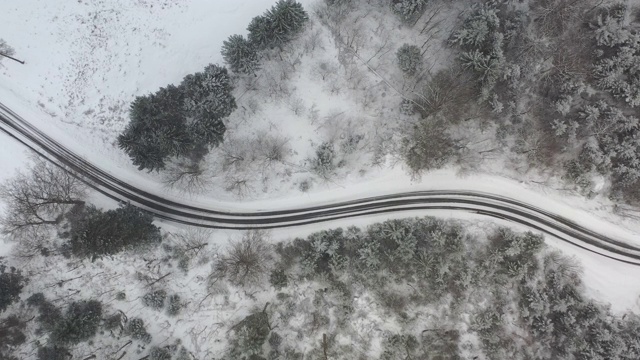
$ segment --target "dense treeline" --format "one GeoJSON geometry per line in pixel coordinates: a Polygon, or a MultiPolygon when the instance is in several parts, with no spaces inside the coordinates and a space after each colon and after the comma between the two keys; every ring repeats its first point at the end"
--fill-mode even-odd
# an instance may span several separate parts
{"type": "MultiPolygon", "coordinates": [[[[610,194],[619,199],[638,202],[640,179],[638,132],[638,53],[640,48],[637,22],[632,5],[625,3],[604,4],[593,1],[531,0],[527,12],[512,2],[480,1],[464,12],[460,23],[449,38],[449,44],[457,53],[456,63],[429,78],[413,101],[414,109],[425,119],[407,135],[404,154],[411,169],[416,172],[434,167],[468,150],[461,139],[454,139],[445,131],[440,131],[449,141],[443,141],[432,134],[434,128],[445,129],[460,126],[460,122],[472,119],[491,119],[495,124],[495,141],[530,166],[541,168],[552,168],[586,194],[592,192],[594,175],[601,174],[610,180],[610,194]]],[[[399,64],[406,74],[407,64],[420,59],[415,56],[409,58],[406,47],[399,50],[399,64]]]]}
{"type": "MultiPolygon", "coordinates": [[[[362,314],[354,313],[354,300],[373,293],[376,303],[383,307],[399,326],[397,332],[388,332],[383,337],[380,359],[419,358],[462,359],[466,356],[483,355],[488,358],[631,359],[640,357],[640,318],[632,313],[620,317],[586,296],[580,280],[579,268],[571,260],[545,248],[542,236],[531,233],[519,233],[503,228],[496,229],[484,240],[467,233],[460,223],[430,218],[389,220],[364,229],[356,228],[326,230],[276,246],[275,260],[259,259],[266,250],[256,247],[254,263],[238,260],[242,264],[263,272],[265,264],[271,264],[270,283],[280,294],[264,310],[253,313],[233,328],[234,333],[228,349],[228,356],[240,359],[260,358],[271,359],[285,358],[302,359],[301,349],[297,345],[301,339],[293,330],[300,321],[313,323],[307,336],[323,332],[323,341],[304,355],[344,359],[357,357],[352,347],[340,346],[356,329],[352,328],[362,314]],[[316,283],[315,298],[305,314],[296,313],[295,294],[307,282],[316,283]],[[482,347],[469,355],[461,338],[477,337],[482,347]],[[416,309],[428,309],[435,320],[425,320],[416,309]]],[[[242,241],[259,242],[255,235],[242,241]]],[[[235,281],[236,286],[252,285],[235,281]]],[[[230,253],[243,252],[234,247],[230,253]]]]}

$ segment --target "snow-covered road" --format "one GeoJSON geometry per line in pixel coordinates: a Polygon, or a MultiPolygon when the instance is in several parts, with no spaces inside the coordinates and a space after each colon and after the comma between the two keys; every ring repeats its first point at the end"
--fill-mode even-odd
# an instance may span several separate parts
{"type": "Polygon", "coordinates": [[[128,201],[155,214],[159,218],[185,224],[212,228],[235,229],[291,227],[352,217],[394,212],[434,209],[441,210],[470,212],[513,222],[548,234],[586,250],[629,264],[640,265],[640,246],[634,242],[617,239],[580,224],[564,216],[519,200],[496,194],[478,191],[464,191],[457,189],[430,190],[395,193],[324,204],[307,204],[297,207],[239,212],[204,206],[197,206],[173,200],[133,185],[87,161],[27,121],[4,105],[0,103],[0,129],[25,145],[57,164],[65,165],[84,178],[97,191],[115,200],[128,201]]]}

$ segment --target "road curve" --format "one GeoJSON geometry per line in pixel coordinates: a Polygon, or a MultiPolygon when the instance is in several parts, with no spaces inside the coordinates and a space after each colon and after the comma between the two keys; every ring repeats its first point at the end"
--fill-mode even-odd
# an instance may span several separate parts
{"type": "Polygon", "coordinates": [[[117,201],[127,201],[149,211],[159,218],[174,222],[202,227],[239,230],[257,228],[266,229],[296,226],[367,215],[420,210],[439,210],[462,211],[500,219],[519,224],[547,234],[586,250],[619,261],[640,266],[640,246],[615,239],[582,226],[566,218],[547,210],[510,198],[483,192],[447,190],[417,191],[365,198],[326,205],[268,211],[242,212],[223,211],[184,204],[145,191],[119,179],[85,160],[31,124],[0,102],[0,129],[10,136],[58,166],[64,165],[78,175],[97,191],[117,201]]]}

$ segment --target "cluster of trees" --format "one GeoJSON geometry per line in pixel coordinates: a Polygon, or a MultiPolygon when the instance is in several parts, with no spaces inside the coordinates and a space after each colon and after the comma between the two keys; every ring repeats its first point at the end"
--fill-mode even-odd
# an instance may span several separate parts
{"type": "Polygon", "coordinates": [[[161,241],[160,229],[154,225],[152,215],[129,204],[124,204],[116,209],[104,211],[85,203],[86,185],[67,169],[36,158],[35,163],[26,173],[20,173],[0,186],[0,197],[7,202],[7,208],[1,219],[2,232],[12,235],[30,255],[40,254],[49,255],[56,246],[47,240],[53,230],[61,230],[60,236],[69,240],[58,248],[66,255],[95,258],[99,256],[110,255],[128,249],[157,244],[161,241]]]}
{"type": "Polygon", "coordinates": [[[70,354],[68,347],[79,343],[88,341],[95,336],[101,324],[103,308],[101,303],[95,300],[86,300],[76,301],[69,303],[64,313],[51,302],[47,300],[43,293],[37,293],[30,296],[26,302],[28,306],[37,309],[39,314],[36,319],[40,327],[40,331],[49,334],[47,345],[43,346],[38,349],[38,360],[65,359],[70,354]]]}
{"type": "Polygon", "coordinates": [[[86,193],[86,187],[84,183],[67,169],[48,162],[40,158],[34,158],[34,164],[24,172],[18,172],[14,178],[8,180],[0,186],[0,197],[6,205],[6,209],[0,220],[3,233],[10,234],[14,237],[23,239],[36,238],[48,229],[60,223],[64,218],[64,214],[72,208],[83,206],[86,193]]]}
{"type": "Polygon", "coordinates": [[[249,33],[247,40],[241,35],[231,35],[223,44],[221,53],[226,63],[234,73],[255,75],[260,66],[260,57],[259,52],[269,49],[278,48],[282,51],[282,47],[296,37],[303,29],[309,18],[302,5],[294,0],[280,0],[262,15],[253,18],[247,28],[249,33]]]}
{"type": "MultiPolygon", "coordinates": [[[[586,194],[591,194],[593,175],[600,173],[610,180],[609,194],[618,199],[635,202],[640,201],[640,169],[638,135],[638,114],[640,74],[637,70],[640,57],[640,37],[633,22],[633,9],[622,3],[605,5],[594,1],[568,2],[557,0],[538,0],[526,11],[508,2],[478,2],[463,13],[464,17],[450,37],[449,43],[457,53],[456,62],[447,69],[431,75],[418,85],[421,89],[413,99],[404,101],[402,109],[407,113],[418,112],[423,120],[408,128],[402,149],[404,157],[411,170],[417,172],[439,167],[454,158],[463,158],[466,150],[465,139],[454,139],[449,130],[460,126],[461,121],[490,119],[496,126],[495,138],[498,148],[510,149],[512,156],[531,166],[551,168],[586,194]]],[[[397,52],[398,64],[405,74],[410,75],[420,61],[419,51],[406,44],[397,52]]]]}
{"type": "Polygon", "coordinates": [[[153,216],[130,204],[123,204],[117,209],[102,211],[91,204],[68,215],[70,229],[68,234],[69,240],[65,247],[71,254],[77,257],[89,257],[94,259],[99,256],[115,254],[124,250],[158,244],[161,242],[160,229],[153,224],[153,216]]]}
{"type": "Polygon", "coordinates": [[[128,154],[134,164],[140,169],[159,170],[165,167],[167,159],[174,157],[191,157],[196,164],[211,148],[219,145],[222,141],[226,129],[224,121],[237,107],[232,91],[233,87],[226,68],[211,64],[206,67],[203,72],[187,75],[178,86],[169,85],[152,94],[138,97],[131,104],[129,124],[118,138],[118,146],[128,154]]]}
{"type": "MultiPolygon", "coordinates": [[[[226,68],[213,64],[206,67],[203,72],[187,75],[179,85],[169,85],[151,94],[137,97],[132,103],[129,114],[130,122],[118,139],[118,145],[139,169],[152,171],[165,169],[168,159],[188,159],[185,163],[171,169],[170,184],[186,183],[188,185],[198,187],[203,185],[199,181],[203,174],[199,164],[208,151],[223,142],[226,129],[225,120],[237,107],[234,96],[232,81],[226,68]]],[[[293,0],[280,0],[262,15],[253,19],[247,29],[249,33],[247,38],[241,35],[231,35],[223,44],[221,52],[224,60],[231,71],[237,74],[247,74],[254,75],[260,67],[260,58],[265,51],[276,48],[280,49],[300,33],[310,18],[300,3],[293,0]]]]}
{"type": "Polygon", "coordinates": [[[554,252],[545,250],[543,237],[529,232],[519,233],[502,227],[490,233],[487,240],[479,240],[468,234],[460,224],[431,218],[414,218],[377,223],[363,230],[355,227],[322,231],[276,246],[278,256],[271,266],[259,265],[259,271],[271,270],[270,283],[280,292],[270,310],[252,314],[233,328],[234,336],[226,352],[241,358],[270,358],[280,356],[297,357],[296,346],[278,334],[274,335],[269,326],[269,316],[279,316],[279,331],[288,332],[291,304],[289,284],[313,279],[326,287],[317,290],[308,318],[312,332],[326,332],[322,342],[311,352],[336,356],[347,350],[331,343],[341,331],[352,332],[350,319],[354,316],[351,284],[358,284],[377,297],[376,302],[387,308],[405,324],[400,332],[385,334],[382,344],[381,359],[410,358],[462,358],[461,340],[463,333],[458,323],[464,321],[462,314],[471,314],[470,332],[479,338],[484,355],[495,359],[526,354],[531,357],[561,358],[626,359],[638,357],[636,345],[640,339],[640,321],[637,316],[629,314],[622,317],[610,313],[608,308],[588,299],[580,282],[578,267],[570,260],[554,252]],[[434,304],[441,308],[444,301],[447,314],[436,318],[444,319],[432,325],[421,323],[419,330],[413,327],[406,309],[434,304]],[[397,286],[411,290],[406,293],[393,290],[397,286]]]}

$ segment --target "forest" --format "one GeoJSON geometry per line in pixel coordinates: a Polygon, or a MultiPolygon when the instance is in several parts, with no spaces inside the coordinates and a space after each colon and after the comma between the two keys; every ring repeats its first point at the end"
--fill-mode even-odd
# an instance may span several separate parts
{"type": "Polygon", "coordinates": [[[247,25],[248,36],[230,35],[221,52],[229,71],[220,65],[209,65],[204,72],[187,76],[179,86],[168,85],[155,93],[138,97],[131,105],[129,125],[118,138],[118,144],[141,170],[160,170],[167,185],[189,192],[201,192],[223,177],[222,189],[244,198],[279,178],[291,178],[303,192],[313,184],[334,180],[356,170],[363,174],[389,157],[401,162],[414,177],[435,169],[452,166],[471,174],[491,167],[523,179],[545,177],[587,197],[602,196],[615,202],[636,204],[640,198],[637,191],[639,178],[637,105],[638,9],[627,2],[543,0],[517,1],[456,1],[396,0],[390,1],[322,0],[309,10],[293,0],[282,0],[247,25]],[[261,131],[262,122],[252,123],[264,115],[260,101],[278,108],[286,107],[295,117],[319,127],[306,135],[314,147],[308,152],[283,132],[294,119],[270,120],[269,131],[261,131]],[[302,97],[305,81],[319,82],[325,97],[345,95],[356,100],[352,110],[330,109],[302,97]],[[352,112],[360,111],[375,119],[357,118],[352,112]],[[259,131],[255,138],[244,139],[247,131],[259,131]]]}
{"type": "MultiPolygon", "coordinates": [[[[264,360],[295,359],[579,359],[628,360],[640,358],[640,317],[633,313],[619,313],[590,296],[582,279],[580,262],[547,245],[542,234],[507,228],[488,222],[426,217],[393,219],[365,226],[328,229],[297,237],[276,237],[267,231],[228,232],[173,226],[126,202],[105,209],[97,204],[83,178],[36,157],[31,166],[0,186],[0,198],[7,204],[0,220],[3,234],[15,244],[11,256],[0,258],[0,360],[133,359],[164,360],[223,359],[264,360]]],[[[191,194],[230,192],[236,200],[281,191],[308,192],[327,184],[399,165],[416,179],[433,170],[452,167],[466,177],[491,169],[518,179],[544,179],[548,185],[559,184],[582,196],[636,206],[640,201],[640,149],[638,111],[640,104],[640,6],[632,2],[589,0],[319,0],[307,9],[295,0],[280,0],[247,24],[247,35],[230,34],[220,50],[225,64],[211,64],[149,94],[139,94],[130,104],[129,120],[114,142],[136,168],[158,178],[169,188],[191,194]]]]}

